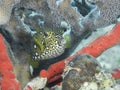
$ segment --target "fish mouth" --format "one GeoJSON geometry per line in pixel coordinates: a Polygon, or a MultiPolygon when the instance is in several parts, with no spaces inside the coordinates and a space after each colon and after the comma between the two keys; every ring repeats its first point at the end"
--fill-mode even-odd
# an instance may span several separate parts
{"type": "Polygon", "coordinates": [[[78,12],[83,16],[85,17],[87,15],[96,7],[95,3],[91,2],[89,1],[91,0],[73,0],[71,3],[72,8],[73,7],[76,7],[78,12]]]}

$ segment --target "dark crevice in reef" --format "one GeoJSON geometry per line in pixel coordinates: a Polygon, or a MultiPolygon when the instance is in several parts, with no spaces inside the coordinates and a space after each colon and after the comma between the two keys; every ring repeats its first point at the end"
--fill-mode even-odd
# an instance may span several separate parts
{"type": "Polygon", "coordinates": [[[95,4],[87,1],[85,0],[81,0],[81,2],[78,0],[73,0],[75,1],[71,3],[71,6],[76,7],[77,7],[78,12],[83,16],[89,15],[88,14],[95,6],[95,4]]]}
{"type": "Polygon", "coordinates": [[[33,76],[31,77],[33,77],[37,76],[42,69],[46,69],[47,70],[50,65],[62,60],[68,57],[69,55],[69,53],[66,49],[65,52],[61,55],[55,58],[51,59],[42,60],[38,63],[40,63],[38,68],[34,68],[33,72],[33,76]]]}

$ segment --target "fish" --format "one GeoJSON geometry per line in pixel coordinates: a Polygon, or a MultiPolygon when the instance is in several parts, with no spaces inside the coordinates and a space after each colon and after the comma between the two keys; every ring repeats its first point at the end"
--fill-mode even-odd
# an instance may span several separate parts
{"type": "Polygon", "coordinates": [[[38,60],[38,61],[43,60],[50,59],[60,56],[65,50],[65,46],[67,45],[65,45],[67,40],[65,40],[63,34],[65,33],[65,29],[63,28],[57,27],[54,29],[49,28],[45,27],[42,27],[44,23],[43,18],[44,18],[44,14],[43,16],[42,14],[29,9],[22,8],[18,8],[16,12],[15,11],[15,15],[17,15],[17,18],[19,22],[26,32],[31,35],[31,43],[30,41],[31,46],[29,47],[31,47],[30,52],[32,57],[31,57],[33,61],[38,60]],[[42,21],[42,25],[41,27],[41,23],[42,21]]]}
{"type": "Polygon", "coordinates": [[[33,35],[31,41],[31,48],[32,56],[32,60],[39,60],[37,61],[44,60],[54,58],[60,56],[65,50],[65,45],[66,41],[64,39],[62,35],[63,34],[62,29],[60,33],[58,33],[60,30],[57,30],[58,32],[55,32],[55,29],[54,31],[52,30],[46,30],[48,29],[44,30],[40,30],[40,28],[38,29],[36,29],[36,34],[33,35]]]}
{"type": "Polygon", "coordinates": [[[65,52],[67,47],[68,48],[69,48],[71,44],[71,37],[70,39],[71,28],[70,30],[64,27],[60,26],[60,25],[54,28],[47,27],[46,24],[45,15],[43,13],[37,12],[33,10],[24,8],[25,7],[20,7],[22,8],[15,8],[14,10],[14,14],[20,25],[23,33],[28,36],[29,36],[28,38],[30,41],[28,46],[26,47],[29,54],[29,58],[28,60],[29,64],[34,70],[33,69],[33,74],[37,74],[35,72],[36,69],[38,71],[37,67],[38,68],[39,66],[39,69],[48,67],[51,63],[54,63],[60,59],[65,52]]]}

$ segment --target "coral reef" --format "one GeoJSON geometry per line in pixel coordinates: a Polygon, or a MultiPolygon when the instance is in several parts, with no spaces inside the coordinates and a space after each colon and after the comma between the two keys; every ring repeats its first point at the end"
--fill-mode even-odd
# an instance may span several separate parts
{"type": "Polygon", "coordinates": [[[45,14],[44,18],[45,16],[45,26],[49,28],[55,29],[56,27],[60,26],[61,21],[65,21],[64,20],[68,23],[74,23],[73,25],[75,25],[75,22],[78,26],[79,26],[76,21],[78,21],[76,20],[80,17],[79,13],[76,12],[70,5],[70,1],[68,0],[64,0],[59,6],[59,8],[56,3],[57,2],[56,0],[48,1],[44,0],[38,1],[37,2],[33,0],[29,0],[29,2],[25,3],[26,1],[21,2],[21,6],[24,6],[22,7],[33,9],[33,10],[41,12],[44,16],[45,14]],[[72,13],[77,13],[74,15],[72,15],[72,13]],[[39,5],[39,9],[38,7],[39,5]],[[66,15],[67,14],[69,15],[66,15]],[[72,21],[69,21],[70,20],[72,21]]]}
{"type": "Polygon", "coordinates": [[[99,8],[100,10],[100,16],[98,20],[96,22],[96,27],[100,27],[110,25],[112,23],[118,22],[117,21],[118,16],[119,18],[120,12],[120,6],[119,8],[120,4],[120,1],[118,0],[113,0],[115,1],[111,0],[105,0],[107,1],[101,0],[87,0],[89,1],[96,4],[99,8]]]}
{"type": "MultiPolygon", "coordinates": [[[[58,28],[63,28],[67,31],[71,31],[69,33],[69,35],[64,34],[63,37],[64,39],[68,39],[65,41],[70,42],[67,44],[74,43],[66,50],[65,48],[65,54],[63,54],[59,57],[57,56],[59,56],[59,52],[55,57],[58,57],[58,58],[52,59],[52,62],[43,62],[44,64],[41,64],[45,66],[40,66],[40,68],[45,68],[51,64],[56,62],[68,56],[69,56],[70,52],[74,49],[80,39],[79,40],[77,36],[81,37],[79,36],[84,35],[85,37],[87,33],[88,34],[89,30],[87,29],[83,29],[83,27],[87,25],[86,23],[81,27],[79,24],[78,19],[83,17],[77,11],[71,7],[70,2],[69,0],[64,0],[66,1],[61,2],[59,6],[56,5],[56,1],[48,1],[44,0],[38,1],[32,0],[26,1],[28,0],[23,0],[25,1],[21,1],[13,10],[14,14],[13,13],[9,24],[7,27],[4,27],[12,34],[13,40],[11,44],[12,49],[15,54],[17,53],[18,54],[14,56],[17,58],[22,59],[21,57],[25,57],[29,59],[29,53],[27,52],[31,52],[29,48],[31,48],[29,43],[31,42],[30,37],[27,35],[26,34],[23,29],[27,29],[26,30],[29,34],[32,29],[32,31],[36,29],[36,26],[41,26],[39,27],[43,29],[42,30],[48,29],[49,30],[53,30],[53,32],[58,32],[58,28]],[[35,12],[39,14],[40,15],[31,16],[35,13],[33,13],[29,16],[31,12],[35,12]],[[26,56],[22,56],[18,51],[24,52],[26,56]],[[67,23],[66,27],[65,25],[61,26],[63,21],[67,23]],[[72,12],[73,13],[75,13],[76,14],[71,17],[72,12]],[[68,14],[68,15],[65,14],[69,13],[68,14]],[[15,20],[18,19],[18,21],[15,20]],[[29,28],[28,26],[29,24],[29,28]],[[87,30],[88,32],[86,32],[87,30]],[[21,49],[22,47],[22,51],[21,49]],[[59,58],[59,60],[57,59],[59,58]],[[17,13],[19,14],[16,14],[17,13]],[[16,17],[18,18],[15,18],[16,17]],[[30,18],[31,17],[31,20],[30,18]],[[23,20],[24,19],[26,20],[23,20]],[[37,22],[39,23],[36,23],[37,22]],[[25,39],[22,39],[23,38],[25,39]],[[71,41],[70,40],[71,38],[71,41]],[[23,51],[24,50],[26,51],[23,51]]],[[[88,19],[94,13],[100,11],[95,9],[89,14],[88,19]]],[[[93,17],[93,21],[92,19],[89,23],[93,23],[94,21],[94,15],[93,17]]],[[[69,47],[66,45],[65,45],[65,46],[69,47]]],[[[60,55],[62,53],[61,51],[60,55]]]]}
{"type": "Polygon", "coordinates": [[[20,2],[20,0],[1,0],[0,3],[0,19],[1,17],[0,21],[0,25],[6,24],[9,20],[11,15],[12,10],[14,5],[20,2]]]}
{"type": "MultiPolygon", "coordinates": [[[[48,78],[48,83],[54,82],[55,81],[61,78],[61,74],[63,71],[65,67],[65,63],[68,61],[70,61],[75,57],[80,54],[85,53],[89,54],[95,57],[98,57],[102,52],[111,47],[114,45],[118,44],[120,42],[119,33],[120,23],[116,23],[118,24],[113,28],[114,29],[104,35],[99,37],[88,45],[77,52],[77,53],[70,57],[65,59],[62,61],[56,63],[52,65],[47,69],[49,70],[42,70],[40,73],[40,77],[48,78]],[[112,40],[111,42],[109,41],[112,40]]],[[[116,75],[120,75],[119,74],[115,72],[114,74],[113,72],[113,77],[115,78],[119,77],[116,75]]]]}
{"type": "MultiPolygon", "coordinates": [[[[23,88],[27,82],[29,82],[30,78],[29,69],[29,65],[30,63],[28,61],[33,58],[35,59],[37,57],[33,55],[39,55],[35,52],[40,52],[40,56],[42,53],[41,59],[47,59],[49,60],[45,60],[37,61],[37,64],[33,65],[37,67],[33,72],[34,75],[38,75],[40,69],[48,69],[46,70],[41,70],[39,79],[35,78],[32,83],[34,82],[35,85],[27,84],[30,85],[29,89],[34,86],[38,85],[37,88],[41,87],[44,88],[45,86],[54,82],[61,78],[61,75],[65,67],[66,61],[70,61],[71,60],[78,55],[83,53],[87,53],[95,57],[97,57],[104,51],[114,45],[119,43],[120,42],[119,35],[119,30],[120,24],[118,23],[112,31],[100,37],[85,47],[75,54],[73,56],[69,57],[70,55],[81,40],[94,30],[97,28],[105,26],[110,24],[115,21],[116,22],[118,15],[119,17],[120,11],[120,1],[118,0],[83,0],[20,0],[6,0],[1,0],[0,3],[0,25],[4,25],[4,26],[1,27],[3,28],[1,32],[10,45],[11,49],[14,52],[9,56],[14,56],[14,59],[12,59],[14,71],[15,72],[17,77],[20,82],[21,87],[23,88]],[[38,44],[38,46],[39,50],[32,49],[37,47],[33,44],[38,44]],[[44,80],[45,77],[45,81],[44,85],[40,83],[44,80]],[[35,80],[38,80],[39,84],[36,84],[35,80]],[[57,44],[54,43],[54,41],[57,41],[57,44]],[[47,47],[49,47],[49,51],[47,49],[47,47]],[[61,60],[64,60],[60,62],[57,62],[61,60]],[[48,52],[50,53],[43,55],[48,52]],[[61,35],[61,30],[63,31],[61,35]],[[37,33],[41,32],[41,34],[37,33]],[[32,39],[31,41],[31,37],[33,37],[32,39]],[[31,42],[32,40],[32,44],[30,44],[31,42]],[[62,45],[62,47],[58,47],[62,45]],[[52,64],[50,67],[48,66],[52,64]],[[42,85],[44,86],[40,86],[40,84],[42,85]],[[12,12],[13,9],[13,14],[12,12]],[[70,48],[65,48],[68,47],[70,48]],[[55,48],[54,50],[52,49],[55,48]]],[[[119,72],[118,70],[116,75],[116,73],[112,73],[112,76],[117,79],[119,78],[119,72]]],[[[35,60],[31,64],[35,64],[33,63],[35,60]]],[[[2,68],[1,66],[0,69],[2,68]]],[[[16,86],[19,84],[15,85],[16,86]]]]}
{"type": "Polygon", "coordinates": [[[87,17],[88,13],[87,16],[86,13],[82,12],[83,11],[79,8],[82,8],[84,11],[89,12],[90,12],[90,11],[93,7],[97,6],[99,10],[99,13],[96,13],[92,16],[94,16],[94,19],[97,15],[96,21],[95,19],[94,23],[90,24],[92,23],[88,23],[86,26],[89,28],[87,29],[92,29],[96,30],[95,29],[107,26],[113,23],[116,23],[117,21],[118,16],[119,18],[120,12],[120,6],[119,8],[120,4],[120,1],[118,0],[113,1],[111,0],[105,0],[107,1],[101,0],[72,0],[72,5],[73,7],[77,7],[77,11],[78,9],[79,13],[84,14],[86,15],[84,19],[83,17],[83,20],[80,21],[80,25],[81,23],[83,24],[89,20],[91,20],[91,18],[85,18],[87,17]],[[83,6],[83,7],[81,6],[82,4],[83,6]]]}

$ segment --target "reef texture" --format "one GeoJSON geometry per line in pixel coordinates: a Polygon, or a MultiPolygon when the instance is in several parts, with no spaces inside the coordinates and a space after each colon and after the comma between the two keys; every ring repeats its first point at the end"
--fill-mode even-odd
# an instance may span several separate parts
{"type": "MultiPolygon", "coordinates": [[[[120,31],[119,32],[120,27],[120,23],[116,23],[118,24],[109,32],[104,35],[99,37],[88,45],[83,48],[77,52],[77,53],[72,56],[67,58],[62,61],[56,63],[49,66],[48,70],[42,70],[40,73],[40,77],[45,78],[46,78],[49,80],[46,82],[50,83],[55,82],[55,81],[60,79],[61,77],[61,75],[65,67],[66,62],[70,61],[78,55],[81,54],[86,53],[91,55],[95,57],[97,57],[103,52],[107,49],[119,43],[120,41],[119,35],[120,31]],[[111,42],[109,41],[112,40],[111,42]],[[101,43],[98,43],[99,42],[101,43]]],[[[117,71],[111,73],[112,76],[116,79],[120,78],[119,77],[119,70],[115,70],[117,71]]]]}
{"type": "Polygon", "coordinates": [[[114,79],[108,74],[102,71],[102,69],[101,69],[99,64],[95,61],[97,60],[91,56],[83,54],[84,55],[79,55],[77,56],[71,61],[67,64],[66,63],[65,69],[63,74],[62,89],[63,90],[106,90],[104,89],[112,86],[116,83],[115,82],[114,79]]]}
{"type": "Polygon", "coordinates": [[[102,0],[87,0],[90,1],[93,3],[94,3],[99,7],[100,11],[100,16],[98,20],[96,22],[96,26],[99,27],[109,25],[112,23],[118,22],[117,21],[117,19],[120,15],[120,6],[119,8],[120,4],[120,0],[113,0],[115,1],[111,0],[104,0],[106,1],[102,0]]]}
{"type": "Polygon", "coordinates": [[[20,0],[0,0],[0,25],[7,24],[10,19],[11,13],[14,5],[20,2],[20,0]]]}
{"type": "Polygon", "coordinates": [[[77,25],[79,28],[78,22],[77,24],[77,19],[81,17],[79,14],[80,13],[78,13],[71,7],[70,2],[69,0],[64,0],[59,6],[55,3],[58,1],[54,0],[50,0],[52,1],[46,0],[48,1],[44,0],[39,1],[31,0],[27,1],[28,0],[21,2],[21,3],[20,5],[26,8],[29,8],[41,13],[44,15],[45,22],[45,26],[49,28],[54,29],[57,27],[61,27],[60,26],[61,21],[65,21],[75,27],[75,25],[77,29],[77,25]]]}
{"type": "Polygon", "coordinates": [[[84,25],[84,23],[85,25],[86,23],[85,28],[87,27],[87,29],[91,29],[96,30],[94,29],[99,28],[104,27],[113,23],[116,23],[117,21],[118,16],[119,18],[120,12],[120,6],[119,8],[120,4],[120,1],[118,0],[112,1],[114,0],[104,0],[106,1],[102,0],[72,0],[72,6],[77,8],[78,12],[82,14],[86,15],[85,17],[80,20],[80,24],[84,25]],[[91,13],[92,12],[91,8],[92,10],[96,5],[99,10],[99,13],[98,11],[91,15],[89,19],[88,17],[89,17],[89,13],[91,13]],[[88,12],[90,12],[87,14],[85,12],[85,14],[82,12],[80,8],[81,8],[81,5],[83,5],[85,6],[81,9],[88,12]],[[96,21],[95,19],[96,17],[96,21]],[[92,20],[94,21],[91,21],[92,20]]]}
{"type": "MultiPolygon", "coordinates": [[[[71,0],[73,1],[67,0],[21,0],[21,3],[20,0],[1,0],[0,3],[0,25],[6,24],[5,25],[1,27],[4,28],[0,31],[4,36],[6,40],[10,45],[11,49],[12,49],[15,60],[14,64],[15,70],[17,77],[21,83],[22,89],[29,80],[29,71],[28,66],[29,68],[29,62],[28,62],[31,58],[31,53],[33,53],[34,53],[34,49],[33,52],[31,50],[31,36],[32,36],[29,32],[25,32],[28,30],[29,31],[35,31],[38,29],[34,27],[41,25],[38,27],[42,30],[42,34],[45,31],[44,35],[42,36],[37,35],[35,38],[42,37],[46,36],[50,36],[46,34],[46,29],[48,30],[52,30],[52,32],[60,31],[62,27],[62,29],[66,31],[69,30],[71,31],[67,34],[71,39],[72,46],[69,49],[71,53],[73,48],[74,50],[74,45],[77,45],[76,41],[78,41],[85,36],[90,32],[95,29],[99,27],[105,26],[111,24],[114,20],[115,22],[120,13],[120,1],[118,0],[103,0],[97,1],[89,0],[71,0]],[[30,20],[29,15],[31,11],[38,13],[38,14],[42,16],[34,16],[36,17],[31,19],[30,20]],[[72,2],[77,2],[79,3],[81,7],[76,6],[72,6],[72,2]],[[65,23],[60,24],[63,20],[65,23]],[[39,23],[36,23],[37,19],[39,23]],[[74,9],[77,7],[78,10],[74,9]],[[13,13],[10,12],[13,10],[13,13]],[[25,74],[22,72],[26,72],[25,74]],[[84,12],[85,9],[85,14],[84,12]]],[[[110,36],[106,35],[99,39],[94,42],[87,47],[83,49],[82,48],[82,52],[91,54],[92,55],[96,57],[102,52],[106,49],[119,42],[119,33],[118,28],[119,30],[119,23],[117,27],[116,25],[115,31],[111,32],[110,36]]],[[[58,61],[58,60],[62,60],[66,57],[62,56],[58,57],[58,56],[62,53],[65,55],[67,54],[62,52],[59,52],[60,54],[55,54],[56,60],[55,62],[54,61],[54,59],[48,60],[50,62],[38,62],[40,65],[36,67],[41,68],[42,66],[42,69],[46,67],[48,68],[49,65],[58,61]]],[[[44,46],[49,42],[49,38],[48,41],[44,41],[45,43],[40,44],[42,40],[38,39],[33,39],[34,42],[38,42],[36,43],[39,44],[40,48],[44,46]]],[[[62,61],[61,66],[61,68],[57,66],[53,67],[53,69],[54,69],[58,68],[59,74],[60,75],[61,75],[62,72],[64,68],[64,64],[62,61]]],[[[50,83],[58,78],[53,78],[48,80],[50,83]]],[[[52,75],[54,76],[55,72],[51,75],[51,73],[48,78],[51,78],[52,75]]],[[[58,44],[59,43],[55,44],[55,48],[57,48],[58,44]]],[[[81,55],[81,52],[76,53],[81,55]]],[[[61,34],[61,36],[64,35],[65,34],[61,34]]],[[[33,14],[30,15],[34,15],[34,12],[33,14]]],[[[33,44],[32,46],[35,47],[33,44]]],[[[58,76],[60,78],[61,76],[58,76]]],[[[45,50],[47,49],[46,47],[45,50]]],[[[49,50],[50,51],[51,47],[49,50]]],[[[31,72],[32,74],[32,69],[31,72]]]]}

